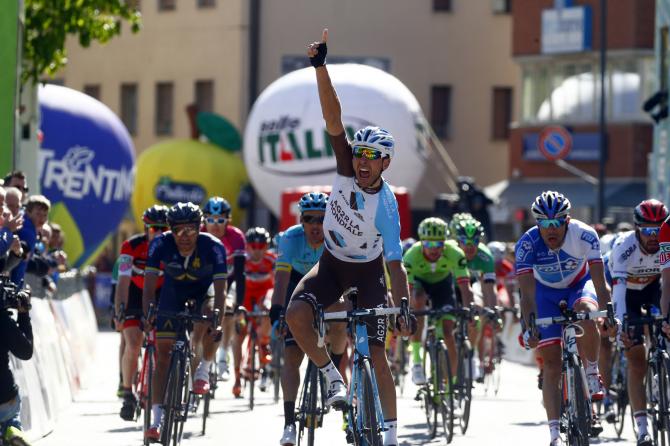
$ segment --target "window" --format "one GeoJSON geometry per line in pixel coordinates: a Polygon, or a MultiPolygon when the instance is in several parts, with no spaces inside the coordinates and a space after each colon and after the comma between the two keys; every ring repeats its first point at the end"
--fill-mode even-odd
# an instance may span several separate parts
{"type": "Polygon", "coordinates": [[[511,13],[512,0],[491,0],[493,14],[507,14],[511,13]]]}
{"type": "Polygon", "coordinates": [[[158,10],[161,11],[168,11],[175,10],[176,8],[176,0],[158,0],[158,10]]]}
{"type": "Polygon", "coordinates": [[[433,0],[433,11],[446,12],[451,12],[452,10],[451,4],[451,0],[433,0]]]}
{"type": "Polygon", "coordinates": [[[84,84],[83,92],[93,98],[100,100],[100,96],[101,88],[99,84],[86,84],[85,86],[84,84]]]}
{"type": "Polygon", "coordinates": [[[449,139],[450,135],[451,97],[451,86],[432,86],[431,95],[431,124],[437,136],[442,139],[449,139]]]}
{"type": "Polygon", "coordinates": [[[155,119],[155,134],[158,136],[167,135],[171,135],[173,130],[173,83],[169,82],[160,82],[156,84],[155,119]]]}
{"type": "Polygon", "coordinates": [[[512,99],[513,97],[512,88],[508,87],[494,87],[492,100],[493,104],[492,113],[492,138],[495,140],[503,140],[509,138],[509,125],[512,120],[512,99]]]}
{"type": "Polygon", "coordinates": [[[137,83],[125,83],[121,85],[120,109],[121,119],[130,134],[134,136],[137,135],[137,123],[138,91],[137,83]]]}
{"type": "Polygon", "coordinates": [[[198,8],[212,8],[216,6],[216,0],[198,0],[197,3],[198,8]]]}
{"type": "Polygon", "coordinates": [[[198,111],[205,112],[214,112],[214,80],[198,80],[195,84],[195,102],[198,111]]]}

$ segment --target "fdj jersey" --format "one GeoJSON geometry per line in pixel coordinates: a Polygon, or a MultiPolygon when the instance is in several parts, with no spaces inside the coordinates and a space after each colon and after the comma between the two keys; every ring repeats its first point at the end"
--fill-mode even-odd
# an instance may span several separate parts
{"type": "Polygon", "coordinates": [[[568,225],[564,241],[561,247],[556,250],[550,250],[543,241],[537,226],[528,230],[517,243],[515,251],[517,275],[532,271],[535,278],[538,282],[550,288],[561,289],[572,287],[588,276],[588,264],[602,262],[598,237],[595,231],[587,225],[575,219],[571,219],[568,225]]]}
{"type": "Polygon", "coordinates": [[[407,270],[409,284],[419,281],[430,284],[434,284],[447,279],[452,273],[456,279],[467,279],[469,276],[466,259],[462,250],[453,244],[449,243],[445,244],[442,254],[436,262],[431,262],[424,257],[421,242],[417,242],[409,248],[403,257],[403,263],[407,270]]]}
{"type": "Polygon", "coordinates": [[[323,226],[326,248],[337,259],[347,262],[369,262],[377,258],[383,252],[386,261],[402,260],[402,248],[400,244],[400,226],[396,199],[385,180],[379,193],[370,194],[358,187],[354,177],[348,177],[337,174],[333,186],[323,226]]]}
{"type": "Polygon", "coordinates": [[[276,265],[277,271],[295,272],[300,276],[304,276],[316,263],[320,258],[323,251],[323,244],[315,249],[308,242],[306,238],[304,229],[302,225],[294,225],[284,232],[279,241],[278,254],[276,265]]]}

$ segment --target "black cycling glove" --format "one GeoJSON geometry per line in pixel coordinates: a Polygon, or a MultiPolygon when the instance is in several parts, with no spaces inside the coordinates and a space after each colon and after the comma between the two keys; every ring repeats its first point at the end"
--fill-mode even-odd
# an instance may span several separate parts
{"type": "Polygon", "coordinates": [[[313,67],[316,68],[326,65],[325,64],[327,52],[327,45],[324,41],[317,46],[317,53],[314,57],[310,57],[310,62],[313,67]]]}

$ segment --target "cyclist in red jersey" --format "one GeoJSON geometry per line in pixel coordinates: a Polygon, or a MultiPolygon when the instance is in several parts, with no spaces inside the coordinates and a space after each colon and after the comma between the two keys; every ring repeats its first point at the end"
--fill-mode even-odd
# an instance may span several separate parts
{"type": "MultiPolygon", "coordinates": [[[[120,314],[121,306],[125,308],[122,321],[117,322],[125,340],[125,347],[122,359],[123,403],[120,413],[121,418],[127,421],[134,421],[137,402],[132,390],[133,378],[137,372],[138,358],[144,337],[141,327],[141,319],[143,314],[142,303],[142,292],[144,284],[144,271],[148,254],[148,246],[155,236],[167,230],[167,206],[154,205],[145,211],[142,218],[144,223],[144,233],[134,235],[122,244],[119,258],[118,279],[114,301],[116,314],[120,314]]],[[[162,274],[158,279],[157,287],[161,287],[163,279],[162,274]]]]}
{"type": "MultiPolygon", "coordinates": [[[[271,239],[270,235],[266,229],[258,227],[248,229],[246,235],[248,256],[245,265],[246,287],[243,305],[237,308],[241,311],[269,310],[271,301],[267,298],[274,285],[274,269],[277,256],[274,252],[268,251],[271,239]]],[[[261,369],[263,369],[271,360],[269,347],[271,326],[269,318],[264,318],[259,321],[258,330],[261,369]]],[[[247,330],[241,330],[237,335],[233,344],[235,381],[232,392],[236,398],[241,396],[241,383],[240,368],[242,345],[247,334],[247,330]]],[[[268,375],[263,371],[260,384],[261,391],[265,390],[268,375]]],[[[243,320],[241,314],[237,318],[239,323],[243,320]]]]}
{"type": "MultiPolygon", "coordinates": [[[[231,220],[231,207],[228,201],[222,197],[212,196],[207,202],[203,208],[205,232],[211,233],[223,243],[227,254],[227,266],[229,274],[228,283],[229,296],[234,294],[235,305],[228,301],[226,305],[230,311],[242,304],[245,296],[245,272],[246,242],[244,234],[240,229],[230,224],[231,220]]],[[[223,337],[218,357],[219,369],[219,377],[224,381],[229,380],[228,351],[233,337],[234,323],[234,318],[223,318],[223,337]]]]}
{"type": "Polygon", "coordinates": [[[513,292],[513,286],[515,279],[515,273],[514,264],[506,258],[507,251],[507,247],[503,242],[492,241],[487,246],[494,258],[495,264],[496,285],[497,305],[508,306],[514,305],[513,292]]]}

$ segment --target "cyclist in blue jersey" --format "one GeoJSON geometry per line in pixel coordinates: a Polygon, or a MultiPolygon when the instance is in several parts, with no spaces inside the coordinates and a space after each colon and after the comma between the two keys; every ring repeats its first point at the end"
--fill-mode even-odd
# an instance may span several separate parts
{"type": "MultiPolygon", "coordinates": [[[[271,322],[275,325],[302,277],[316,264],[322,254],[324,241],[323,224],[328,198],[326,194],[310,192],[302,196],[298,204],[300,211],[300,224],[292,226],[284,232],[278,242],[278,256],[276,264],[275,283],[270,314],[271,322]]],[[[290,331],[286,330],[285,337],[284,363],[281,374],[281,381],[284,406],[285,426],[280,442],[281,446],[296,445],[295,411],[295,403],[300,383],[299,369],[304,357],[304,353],[297,344],[290,331]]],[[[331,341],[331,354],[334,364],[338,368],[346,346],[346,324],[330,324],[329,337],[331,341]]]]}
{"type": "MultiPolygon", "coordinates": [[[[325,349],[317,347],[317,335],[313,327],[315,308],[319,305],[327,307],[338,301],[345,290],[351,287],[358,287],[358,304],[360,308],[386,307],[387,295],[384,266],[386,260],[390,274],[393,303],[400,304],[401,297],[409,297],[407,275],[402,263],[402,249],[400,241],[400,224],[396,198],[381,174],[390,166],[395,146],[393,136],[381,127],[369,126],[357,131],[352,142],[348,142],[342,120],[341,106],[325,65],[328,32],[324,29],[321,41],[308,46],[308,55],[315,70],[320,101],[327,132],[336,160],[337,169],[323,225],[325,248],[317,264],[303,277],[293,294],[286,315],[287,322],[298,345],[320,369],[328,383],[327,404],[342,410],[347,403],[347,390],[344,380],[325,349]]],[[[385,353],[386,317],[379,317],[368,323],[371,358],[375,373],[385,425],[388,429],[384,436],[384,445],[397,445],[397,423],[395,386],[385,353]]],[[[398,319],[403,336],[410,335],[408,325],[402,317],[398,319]]]]}
{"type": "MultiPolygon", "coordinates": [[[[195,299],[195,308],[203,314],[212,314],[213,308],[217,308],[222,316],[227,283],[226,251],[222,243],[215,237],[207,233],[199,233],[202,220],[202,212],[196,204],[179,202],[168,210],[167,219],[170,231],[156,236],[150,244],[145,272],[143,299],[144,314],[147,314],[150,303],[154,302],[158,275],[162,268],[165,279],[160,291],[159,310],[174,312],[183,311],[187,300],[195,299]],[[214,298],[208,297],[207,290],[214,283],[214,298]]],[[[157,330],[157,365],[154,375],[152,391],[152,404],[153,422],[151,428],[144,434],[150,439],[156,441],[160,438],[159,430],[162,413],[161,405],[165,389],[170,354],[178,327],[176,319],[160,316],[146,324],[147,330],[154,324],[157,330]]],[[[203,394],[209,391],[209,368],[217,349],[221,334],[220,319],[216,324],[218,329],[208,334],[209,324],[195,323],[192,339],[194,352],[202,349],[203,355],[202,361],[195,360],[195,364],[199,364],[194,376],[193,392],[203,394]]]]}
{"type": "MultiPolygon", "coordinates": [[[[593,228],[568,216],[571,206],[567,198],[555,191],[545,191],[533,201],[531,209],[537,225],[527,231],[517,243],[515,248],[516,268],[521,294],[521,307],[524,321],[528,322],[531,312],[539,318],[560,316],[559,301],[566,300],[570,308],[579,311],[596,311],[599,307],[605,309],[610,300],[610,294],[606,284],[598,237],[593,228]]],[[[527,345],[534,348],[539,346],[539,353],[544,365],[544,373],[542,391],[550,429],[551,446],[562,445],[559,430],[559,422],[561,399],[559,384],[561,373],[561,328],[557,324],[539,330],[539,340],[533,333],[525,332],[524,339],[527,345]]],[[[578,347],[584,363],[588,385],[592,400],[602,400],[604,394],[598,367],[599,345],[599,334],[595,321],[582,321],[583,335],[578,338],[578,347]]],[[[610,336],[616,335],[616,327],[610,327],[610,336]]]]}

